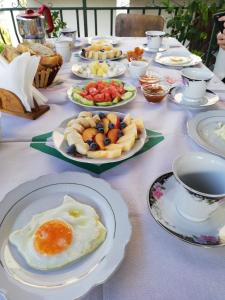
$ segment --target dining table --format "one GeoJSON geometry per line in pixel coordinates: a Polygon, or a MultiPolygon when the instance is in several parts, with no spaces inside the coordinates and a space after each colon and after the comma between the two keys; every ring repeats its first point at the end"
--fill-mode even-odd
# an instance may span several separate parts
{"type": "MultiPolygon", "coordinates": [[[[47,88],[40,90],[47,98],[51,109],[36,120],[29,120],[3,113],[1,115],[0,162],[1,167],[0,184],[0,202],[7,193],[22,183],[33,180],[38,177],[46,174],[68,172],[82,172],[105,180],[122,195],[129,211],[129,217],[132,227],[132,236],[127,246],[123,261],[117,270],[106,282],[94,288],[81,299],[88,300],[182,300],[194,299],[199,300],[225,300],[225,247],[208,248],[187,243],[170,234],[157,224],[150,212],[148,202],[149,189],[156,178],[165,173],[171,172],[174,159],[183,154],[191,151],[198,152],[208,152],[199,146],[187,134],[187,121],[195,116],[199,112],[184,108],[171,102],[168,98],[160,103],[150,103],[144,98],[138,80],[131,77],[128,69],[121,79],[137,86],[137,97],[126,105],[118,107],[115,111],[129,113],[133,116],[142,118],[146,128],[161,134],[165,138],[161,142],[142,154],[131,158],[101,173],[97,174],[65,161],[37,150],[30,146],[32,141],[33,137],[52,131],[64,120],[71,117],[84,109],[68,99],[67,90],[72,86],[83,83],[83,79],[77,77],[71,72],[71,68],[74,63],[81,60],[79,54],[82,48],[75,48],[69,63],[63,64],[53,84],[47,88]]],[[[12,287],[10,279],[3,275],[3,270],[0,264],[0,291],[5,291],[9,300],[34,300],[42,299],[39,295],[26,292],[25,288],[12,287]]],[[[149,62],[149,68],[160,74],[173,85],[179,85],[182,81],[180,68],[168,67],[159,64],[154,61],[155,53],[144,52],[144,56],[149,62]]],[[[218,94],[220,99],[217,104],[209,108],[217,110],[225,109],[225,85],[214,75],[208,85],[211,90],[218,94]]],[[[146,38],[134,37],[121,37],[118,47],[125,51],[141,46],[146,42],[146,38]]],[[[176,53],[189,52],[179,41],[171,37],[167,37],[163,40],[169,51],[176,53]]],[[[206,68],[202,62],[197,67],[206,68]]],[[[120,61],[128,64],[127,59],[120,61]]]]}

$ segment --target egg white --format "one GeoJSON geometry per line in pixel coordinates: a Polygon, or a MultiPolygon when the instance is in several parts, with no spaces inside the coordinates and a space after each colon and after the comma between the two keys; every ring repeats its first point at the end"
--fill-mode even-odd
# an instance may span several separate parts
{"type": "Polygon", "coordinates": [[[91,206],[85,205],[66,195],[64,198],[63,204],[53,209],[34,215],[29,223],[24,227],[11,233],[9,237],[10,242],[15,245],[20,253],[24,258],[29,266],[39,270],[48,270],[58,268],[72,262],[93,251],[105,240],[106,234],[106,229],[100,221],[98,216],[95,211],[91,206]],[[34,235],[38,228],[44,223],[51,220],[61,220],[69,224],[73,232],[73,240],[71,245],[63,252],[53,256],[43,255],[37,252],[34,246],[34,235]]]}

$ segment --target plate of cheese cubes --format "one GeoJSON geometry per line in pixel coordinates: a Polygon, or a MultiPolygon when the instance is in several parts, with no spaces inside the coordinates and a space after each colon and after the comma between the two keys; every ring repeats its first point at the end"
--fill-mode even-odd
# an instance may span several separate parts
{"type": "Polygon", "coordinates": [[[77,63],[72,66],[72,73],[81,78],[90,79],[91,79],[111,78],[120,76],[124,74],[126,70],[126,66],[122,63],[116,62],[96,61],[94,61],[90,63],[85,63],[79,62],[77,63]]]}
{"type": "Polygon", "coordinates": [[[56,148],[62,155],[72,160],[82,162],[100,165],[101,164],[115,162],[124,160],[132,156],[143,147],[146,139],[146,132],[142,118],[135,118],[130,115],[117,112],[103,111],[95,111],[91,112],[83,111],[77,115],[62,122],[58,128],[53,131],[53,141],[56,148]]]}

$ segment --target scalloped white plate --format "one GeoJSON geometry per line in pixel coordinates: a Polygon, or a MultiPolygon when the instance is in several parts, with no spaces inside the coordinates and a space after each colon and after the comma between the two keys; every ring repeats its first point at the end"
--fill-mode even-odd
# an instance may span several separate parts
{"type": "MultiPolygon", "coordinates": [[[[79,102],[72,97],[73,86],[67,90],[67,95],[70,101],[82,107],[85,107],[91,109],[104,109],[102,110],[114,109],[116,107],[122,106],[127,104],[134,100],[135,99],[137,95],[137,91],[136,87],[135,87],[131,84],[124,81],[122,82],[126,84],[135,88],[134,95],[130,98],[128,100],[124,100],[120,101],[117,103],[113,105],[109,106],[93,105],[94,106],[86,105],[84,104],[79,102]]],[[[75,86],[78,87],[82,87],[86,86],[84,85],[79,84],[75,86]]]]}
{"type": "MultiPolygon", "coordinates": [[[[132,156],[137,152],[144,146],[146,138],[146,130],[143,130],[139,137],[136,141],[133,147],[130,151],[126,152],[123,152],[121,156],[119,158],[111,159],[99,159],[89,158],[85,156],[80,157],[76,157],[67,153],[66,151],[68,147],[67,143],[64,138],[64,133],[66,126],[67,123],[72,119],[76,118],[78,116],[76,115],[63,121],[58,128],[53,131],[52,138],[56,149],[64,156],[72,160],[81,162],[99,165],[109,163],[121,161],[126,159],[132,156]]],[[[121,117],[125,117],[125,114],[117,112],[114,112],[121,117]]],[[[105,114],[110,113],[110,111],[104,111],[105,114]]],[[[94,111],[97,115],[100,111],[94,111]]]]}
{"type": "Polygon", "coordinates": [[[128,209],[121,195],[115,190],[104,180],[95,178],[87,174],[72,172],[64,172],[66,173],[52,174],[42,176],[33,181],[29,181],[19,186],[6,195],[0,203],[0,247],[1,259],[0,263],[3,268],[0,268],[1,275],[11,277],[8,289],[0,284],[0,287],[10,299],[17,299],[17,293],[18,285],[32,298],[31,293],[35,294],[45,300],[74,300],[86,294],[91,288],[104,282],[116,271],[124,256],[125,248],[130,239],[131,233],[131,227],[128,216],[128,209]],[[29,267],[17,251],[8,241],[8,237],[11,232],[26,225],[33,215],[55,207],[61,204],[65,193],[86,204],[90,205],[95,208],[107,230],[107,235],[106,239],[100,247],[92,253],[82,258],[78,261],[56,270],[52,271],[38,271],[29,267]]]}

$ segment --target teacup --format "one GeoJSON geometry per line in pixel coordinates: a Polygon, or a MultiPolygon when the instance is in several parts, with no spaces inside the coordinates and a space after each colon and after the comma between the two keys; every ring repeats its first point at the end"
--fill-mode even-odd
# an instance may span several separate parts
{"type": "Polygon", "coordinates": [[[72,52],[71,49],[71,43],[67,41],[61,41],[59,40],[55,42],[55,46],[56,52],[60,54],[62,56],[63,60],[63,62],[69,62],[71,57],[72,52]]]}
{"type": "Polygon", "coordinates": [[[76,30],[69,28],[63,28],[62,30],[61,28],[60,35],[60,36],[67,37],[65,38],[70,38],[73,44],[75,43],[76,37],[76,30]]]}
{"type": "Polygon", "coordinates": [[[133,61],[129,62],[129,72],[131,76],[131,77],[136,78],[141,77],[139,76],[145,75],[147,70],[148,64],[148,63],[144,61],[140,61],[132,60],[133,61]]]}
{"type": "Polygon", "coordinates": [[[219,208],[219,206],[225,202],[225,160],[217,156],[211,154],[198,152],[191,152],[178,157],[173,163],[173,173],[178,183],[176,190],[176,207],[179,213],[184,217],[192,221],[200,222],[206,220],[213,212],[219,208]]]}
{"type": "Polygon", "coordinates": [[[147,46],[149,50],[157,51],[160,47],[162,43],[162,37],[165,36],[165,32],[161,31],[147,31],[145,32],[147,39],[147,46]]]}
{"type": "Polygon", "coordinates": [[[205,95],[207,87],[207,82],[213,77],[213,73],[207,70],[208,69],[194,68],[186,68],[181,71],[181,72],[184,84],[184,90],[183,94],[184,96],[184,100],[189,102],[193,104],[199,104],[203,99],[205,95]]]}

